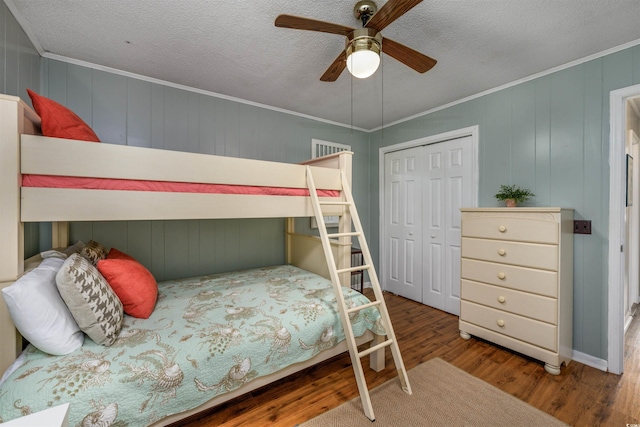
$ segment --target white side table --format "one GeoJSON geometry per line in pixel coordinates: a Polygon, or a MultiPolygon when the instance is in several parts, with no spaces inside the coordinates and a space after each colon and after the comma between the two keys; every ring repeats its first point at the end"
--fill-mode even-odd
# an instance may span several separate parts
{"type": "Polygon", "coordinates": [[[7,426],[24,427],[68,427],[68,417],[69,403],[59,405],[27,416],[12,420],[1,424],[3,427],[7,426]]]}

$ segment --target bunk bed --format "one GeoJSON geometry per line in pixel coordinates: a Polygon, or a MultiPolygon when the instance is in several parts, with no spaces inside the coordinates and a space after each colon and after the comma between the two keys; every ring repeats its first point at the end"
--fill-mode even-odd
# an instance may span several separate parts
{"type": "MultiPolygon", "coordinates": [[[[323,320],[315,341],[294,334],[313,322],[316,312],[305,311],[303,303],[325,307],[319,311],[331,312],[340,326],[330,279],[321,242],[317,237],[295,233],[295,218],[314,216],[306,181],[307,167],[311,167],[317,187],[323,189],[322,198],[334,197],[342,188],[343,177],[351,181],[351,152],[344,152],[295,165],[281,163],[79,141],[41,136],[39,116],[19,98],[0,94],[0,228],[2,255],[0,259],[0,289],[11,286],[30,270],[46,264],[39,255],[24,262],[24,222],[52,222],[52,247],[68,247],[69,221],[207,219],[234,218],[286,218],[286,265],[159,283],[157,309],[178,310],[176,314],[152,313],[148,320],[125,317],[120,335],[109,350],[85,337],[82,349],[65,356],[51,356],[29,345],[23,352],[23,339],[16,330],[6,305],[0,302],[0,373],[9,367],[11,372],[0,386],[0,401],[9,402],[13,408],[0,416],[15,418],[16,411],[23,415],[69,401],[72,426],[91,419],[104,425],[123,420],[130,425],[166,425],[217,405],[344,352],[348,348],[335,327],[323,320]],[[146,395],[125,399],[137,402],[134,410],[145,415],[138,419],[106,398],[102,386],[125,387],[126,383],[132,384],[124,394],[140,388],[146,395]],[[232,346],[242,337],[259,345],[255,355],[232,353],[232,361],[220,363],[220,346],[232,346]],[[14,385],[32,376],[44,375],[31,389],[52,389],[58,394],[31,400],[24,394],[16,394],[14,385]],[[305,356],[292,355],[286,366],[274,366],[276,356],[289,355],[288,343],[295,340],[305,356]],[[95,388],[79,413],[71,396],[91,387],[95,388]],[[293,306],[284,306],[283,286],[292,284],[298,294],[293,306]],[[204,190],[159,189],[158,182],[179,186],[196,183],[208,188],[204,190]],[[236,288],[235,284],[259,281],[267,294],[236,288]],[[166,409],[178,394],[188,394],[187,407],[166,409]],[[70,178],[100,182],[96,185],[52,181],[70,178]],[[251,360],[263,359],[269,367],[255,370],[251,360]],[[179,337],[178,343],[167,343],[163,334],[179,337]],[[286,196],[279,190],[266,196],[264,188],[286,189],[286,196]],[[206,353],[200,357],[187,352],[198,348],[206,353]],[[130,352],[137,342],[144,344],[135,354],[130,352]],[[249,301],[239,302],[240,294],[251,295],[249,301]],[[126,373],[124,378],[115,379],[115,370],[126,373]],[[187,364],[195,368],[195,374],[186,374],[187,364]],[[194,337],[202,338],[197,345],[189,344],[194,337]],[[102,187],[113,180],[116,189],[102,187]],[[214,310],[220,310],[222,318],[214,318],[214,310]],[[209,189],[209,185],[228,187],[224,189],[209,189]],[[181,370],[175,367],[180,356],[181,370]],[[245,317],[247,307],[253,315],[245,317]],[[179,299],[178,308],[170,305],[179,299]],[[135,188],[126,187],[133,180],[135,188]]],[[[356,327],[359,345],[370,342],[373,347],[382,341],[384,332],[375,307],[358,312],[363,322],[356,327]]],[[[351,239],[345,235],[331,244],[338,269],[350,266],[351,239]]],[[[338,205],[326,214],[340,216],[340,231],[348,234],[352,223],[348,212],[338,205]]],[[[377,371],[384,368],[384,347],[370,353],[370,366],[377,371]]],[[[363,305],[369,302],[354,291],[352,305],[363,305]]],[[[342,283],[350,283],[347,272],[342,283]]],[[[352,296],[345,288],[345,299],[352,296]]]]}

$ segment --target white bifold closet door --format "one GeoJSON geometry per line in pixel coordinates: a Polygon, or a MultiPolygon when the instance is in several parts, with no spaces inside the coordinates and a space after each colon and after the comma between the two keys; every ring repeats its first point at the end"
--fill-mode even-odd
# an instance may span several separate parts
{"type": "Polygon", "coordinates": [[[384,213],[383,282],[387,290],[405,297],[454,314],[459,314],[460,264],[460,208],[472,204],[472,157],[471,136],[428,145],[421,146],[385,154],[384,203],[384,213]]]}

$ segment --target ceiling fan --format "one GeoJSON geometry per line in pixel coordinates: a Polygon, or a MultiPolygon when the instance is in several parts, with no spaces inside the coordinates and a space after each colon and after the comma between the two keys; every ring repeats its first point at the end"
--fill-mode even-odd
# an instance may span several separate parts
{"type": "Polygon", "coordinates": [[[341,25],[307,18],[283,14],[278,16],[275,21],[275,26],[279,27],[323,32],[341,35],[346,37],[346,47],[333,62],[319,80],[329,82],[336,81],[346,66],[355,77],[363,78],[368,77],[375,72],[379,64],[381,51],[420,73],[428,71],[436,64],[436,60],[399,43],[382,36],[381,31],[423,0],[388,0],[379,10],[372,0],[361,0],[354,7],[354,16],[363,23],[363,28],[356,29],[341,25]],[[364,63],[360,62],[360,56],[366,59],[364,63]]]}

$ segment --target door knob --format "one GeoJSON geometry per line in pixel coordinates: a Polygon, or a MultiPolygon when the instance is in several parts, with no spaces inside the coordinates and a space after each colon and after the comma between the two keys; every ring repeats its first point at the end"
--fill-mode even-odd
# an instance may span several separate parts
{"type": "Polygon", "coordinates": [[[433,239],[437,236],[432,234],[431,237],[433,239]]]}

